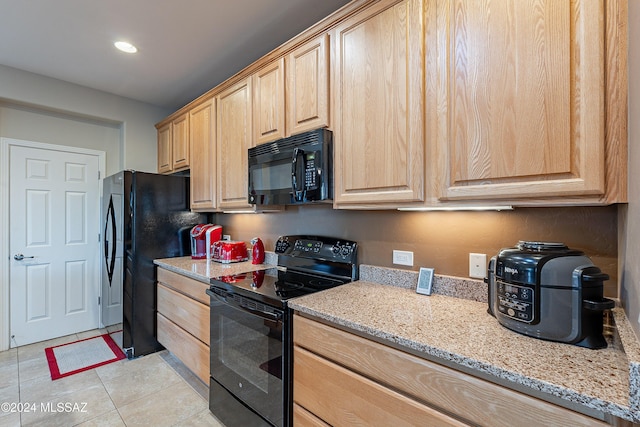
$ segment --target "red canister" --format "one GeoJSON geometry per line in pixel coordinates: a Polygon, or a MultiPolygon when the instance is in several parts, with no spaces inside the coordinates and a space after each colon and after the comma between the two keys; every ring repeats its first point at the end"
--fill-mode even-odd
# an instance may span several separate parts
{"type": "Polygon", "coordinates": [[[253,245],[252,250],[252,264],[262,264],[265,259],[265,251],[263,243],[260,238],[256,237],[251,240],[251,244],[253,245]]]}

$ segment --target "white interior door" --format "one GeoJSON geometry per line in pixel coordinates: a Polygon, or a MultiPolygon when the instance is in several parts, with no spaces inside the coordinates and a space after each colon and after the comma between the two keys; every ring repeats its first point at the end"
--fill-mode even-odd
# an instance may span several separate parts
{"type": "Polygon", "coordinates": [[[99,199],[100,187],[99,174],[100,156],[63,150],[11,145],[9,149],[9,247],[11,256],[9,277],[11,346],[17,346],[91,329],[98,328],[99,316],[98,298],[100,289],[99,238],[99,199]]]}

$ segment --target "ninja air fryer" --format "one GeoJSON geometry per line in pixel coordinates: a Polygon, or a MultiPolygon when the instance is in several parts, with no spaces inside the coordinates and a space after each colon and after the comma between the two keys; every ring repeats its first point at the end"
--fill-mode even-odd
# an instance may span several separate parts
{"type": "Polygon", "coordinates": [[[507,328],[525,335],[542,339],[567,343],[593,349],[604,348],[608,346],[603,334],[603,310],[614,308],[614,301],[603,297],[603,282],[609,279],[608,275],[600,271],[582,251],[570,249],[562,243],[555,243],[520,241],[516,247],[503,249],[490,261],[487,281],[489,285],[489,313],[495,316],[499,323],[507,328]]]}

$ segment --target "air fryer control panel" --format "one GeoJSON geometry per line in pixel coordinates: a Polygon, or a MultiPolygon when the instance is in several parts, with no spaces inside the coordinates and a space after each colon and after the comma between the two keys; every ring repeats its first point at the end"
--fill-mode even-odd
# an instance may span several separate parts
{"type": "Polygon", "coordinates": [[[505,282],[501,280],[497,280],[497,310],[504,315],[521,322],[529,323],[533,323],[537,320],[535,317],[535,289],[533,285],[514,284],[505,282]]]}

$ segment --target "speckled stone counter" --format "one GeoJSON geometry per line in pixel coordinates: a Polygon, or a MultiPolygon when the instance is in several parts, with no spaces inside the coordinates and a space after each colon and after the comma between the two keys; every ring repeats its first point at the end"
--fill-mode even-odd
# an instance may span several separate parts
{"type": "Polygon", "coordinates": [[[275,269],[277,261],[277,256],[272,252],[265,252],[265,264],[253,264],[249,261],[225,264],[212,261],[192,259],[190,256],[184,257],[167,258],[154,260],[154,264],[158,266],[174,272],[202,282],[209,283],[211,278],[215,277],[245,273],[253,271],[265,269],[275,269]]]}
{"type": "Polygon", "coordinates": [[[441,290],[430,296],[415,293],[417,273],[390,269],[365,269],[361,268],[360,281],[291,300],[288,305],[299,312],[454,368],[582,412],[594,414],[593,410],[634,421],[640,421],[639,388],[640,349],[622,309],[613,309],[617,329],[609,338],[608,349],[592,350],[571,345],[540,340],[524,336],[504,328],[487,312],[486,290],[482,301],[482,287],[487,288],[480,280],[465,284],[458,280],[441,276],[435,278],[433,291],[441,290]],[[465,299],[442,295],[450,291],[451,286],[471,289],[465,299]],[[397,286],[389,286],[389,282],[394,282],[397,286]]]}

